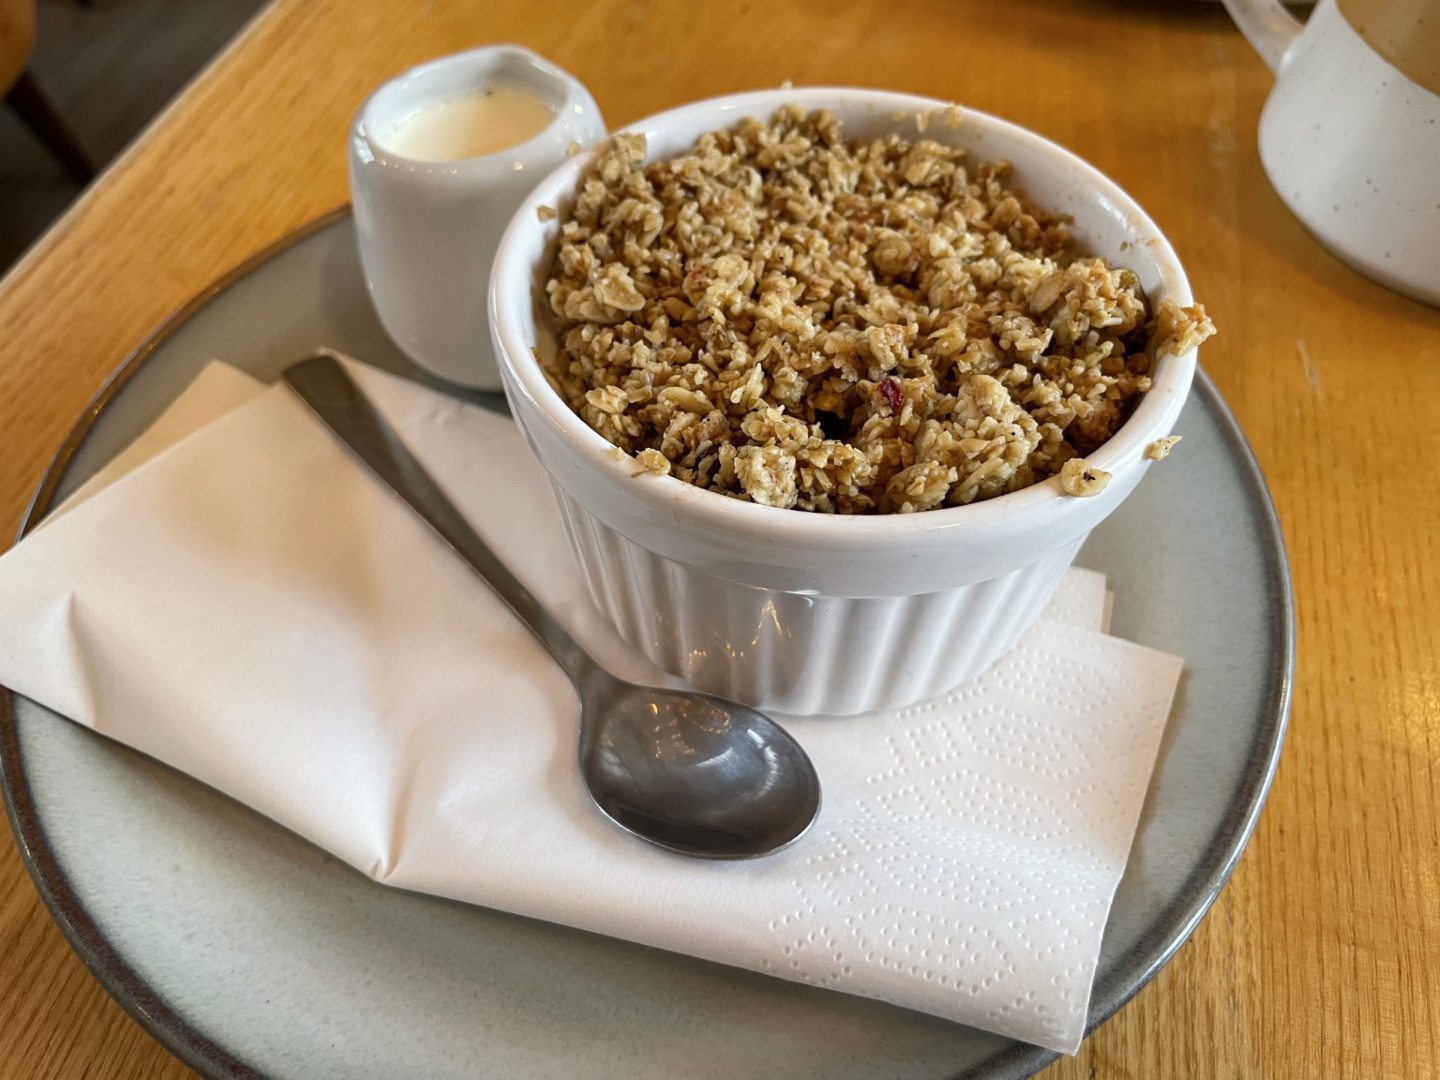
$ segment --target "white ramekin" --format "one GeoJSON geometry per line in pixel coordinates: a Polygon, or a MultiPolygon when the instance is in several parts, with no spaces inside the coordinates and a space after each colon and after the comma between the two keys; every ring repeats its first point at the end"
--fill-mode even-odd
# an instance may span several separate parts
{"type": "MultiPolygon", "coordinates": [[[[1013,645],[1042,609],[1089,532],[1128,496],[1150,465],[1143,453],[1150,442],[1169,433],[1189,390],[1197,356],[1161,357],[1154,370],[1154,386],[1119,432],[1087,459],[1113,476],[1101,494],[1089,497],[1066,496],[1055,479],[977,504],[906,515],[831,516],[750,504],[644,471],[584,423],[548,384],[535,355],[555,348],[543,288],[559,229],[558,220],[541,220],[542,205],[566,213],[593,151],[566,162],[530,193],[503,236],[492,273],[490,320],[505,391],[518,426],[551,479],[567,530],[593,599],[625,638],[656,663],[701,688],[785,714],[844,715],[926,699],[974,677],[1013,645]]],[[[895,130],[965,147],[975,160],[1009,159],[1017,185],[1041,207],[1071,215],[1080,245],[1134,270],[1152,301],[1193,302],[1187,279],[1170,245],[1146,214],[1113,182],[1061,147],[1010,123],[966,109],[953,127],[939,117],[949,103],[910,95],[845,88],[805,88],[745,93],[697,103],[640,121],[625,130],[645,133],[650,158],[670,157],[690,147],[698,136],[750,116],[765,118],[787,102],[835,111],[849,137],[895,130]]]]}

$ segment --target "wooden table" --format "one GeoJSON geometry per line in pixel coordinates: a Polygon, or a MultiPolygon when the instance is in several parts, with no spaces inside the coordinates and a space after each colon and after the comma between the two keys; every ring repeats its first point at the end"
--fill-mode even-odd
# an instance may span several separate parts
{"type": "MultiPolygon", "coordinates": [[[[370,87],[421,59],[488,42],[519,41],[552,58],[587,82],[613,125],[702,96],[793,81],[885,87],[948,98],[1009,117],[1077,150],[1133,193],[1172,238],[1222,334],[1204,350],[1206,364],[1239,416],[1273,488],[1292,557],[1299,611],[1299,665],[1291,732],[1277,783],[1247,857],[1194,938],[1133,1003],[1046,1077],[1427,1077],[1440,1075],[1440,664],[1440,424],[1429,396],[1440,377],[1440,314],[1383,291],[1328,256],[1286,211],[1261,172],[1253,136],[1270,77],[1215,4],[1094,0],[826,0],[687,3],[607,0],[560,5],[514,0],[277,0],[102,178],[0,287],[0,522],[15,522],[56,444],[105,376],[157,321],[232,265],[346,199],[345,131],[370,87]]],[[[104,993],[69,950],[38,900],[12,844],[0,845],[0,1077],[169,1077],[186,1073],[104,993]]]]}

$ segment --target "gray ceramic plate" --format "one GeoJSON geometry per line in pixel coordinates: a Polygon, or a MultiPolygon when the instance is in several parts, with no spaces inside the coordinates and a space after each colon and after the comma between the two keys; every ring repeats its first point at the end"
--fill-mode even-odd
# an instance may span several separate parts
{"type": "MultiPolygon", "coordinates": [[[[0,749],[6,808],[39,889],[66,936],[105,986],[159,1040],[202,1073],[225,1076],[374,1077],[1020,1077],[1042,1068],[1055,1055],[913,1012],[473,907],[385,889],[219,794],[8,694],[0,692],[0,749]]],[[[1212,384],[1202,376],[1178,428],[1186,442],[1094,536],[1079,561],[1108,573],[1117,595],[1113,632],[1186,657],[1186,671],[1129,864],[1109,921],[1091,1007],[1092,1026],[1109,1017],[1150,978],[1192,931],[1228,877],[1249,837],[1275,767],[1287,713],[1292,664],[1291,587],[1271,504],[1248,448],[1212,384]]],[[[336,214],[249,264],[188,306],[125,364],[83,417],[37,493],[33,522],[143,429],[213,356],[273,380],[285,365],[323,343],[413,375],[379,328],[364,293],[349,216],[336,214]]]]}

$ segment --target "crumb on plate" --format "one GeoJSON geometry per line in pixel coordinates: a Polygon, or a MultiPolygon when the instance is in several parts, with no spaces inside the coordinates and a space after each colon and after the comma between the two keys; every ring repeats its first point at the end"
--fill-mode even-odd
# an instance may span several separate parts
{"type": "Polygon", "coordinates": [[[1183,437],[1172,435],[1155,440],[1147,446],[1144,455],[1148,460],[1157,461],[1165,459],[1174,447],[1183,437]]]}

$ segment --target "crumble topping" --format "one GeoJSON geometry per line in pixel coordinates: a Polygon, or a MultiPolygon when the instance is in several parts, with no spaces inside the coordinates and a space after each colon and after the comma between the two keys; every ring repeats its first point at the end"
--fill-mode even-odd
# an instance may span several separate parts
{"type": "Polygon", "coordinates": [[[1117,430],[1150,385],[1151,356],[1191,349],[1215,331],[1201,306],[1149,305],[1133,272],[1073,251],[1065,220],[1035,207],[1009,185],[1008,163],[969,163],[965,153],[929,139],[846,140],[833,113],[792,108],[705,135],[678,157],[646,164],[643,136],[615,136],[582,179],[545,287],[561,347],[543,366],[553,386],[589,425],[648,469],[761,505],[834,513],[914,512],[993,497],[1059,474],[1066,493],[1088,496],[1102,490],[1109,476],[1082,461],[1117,430]]]}

